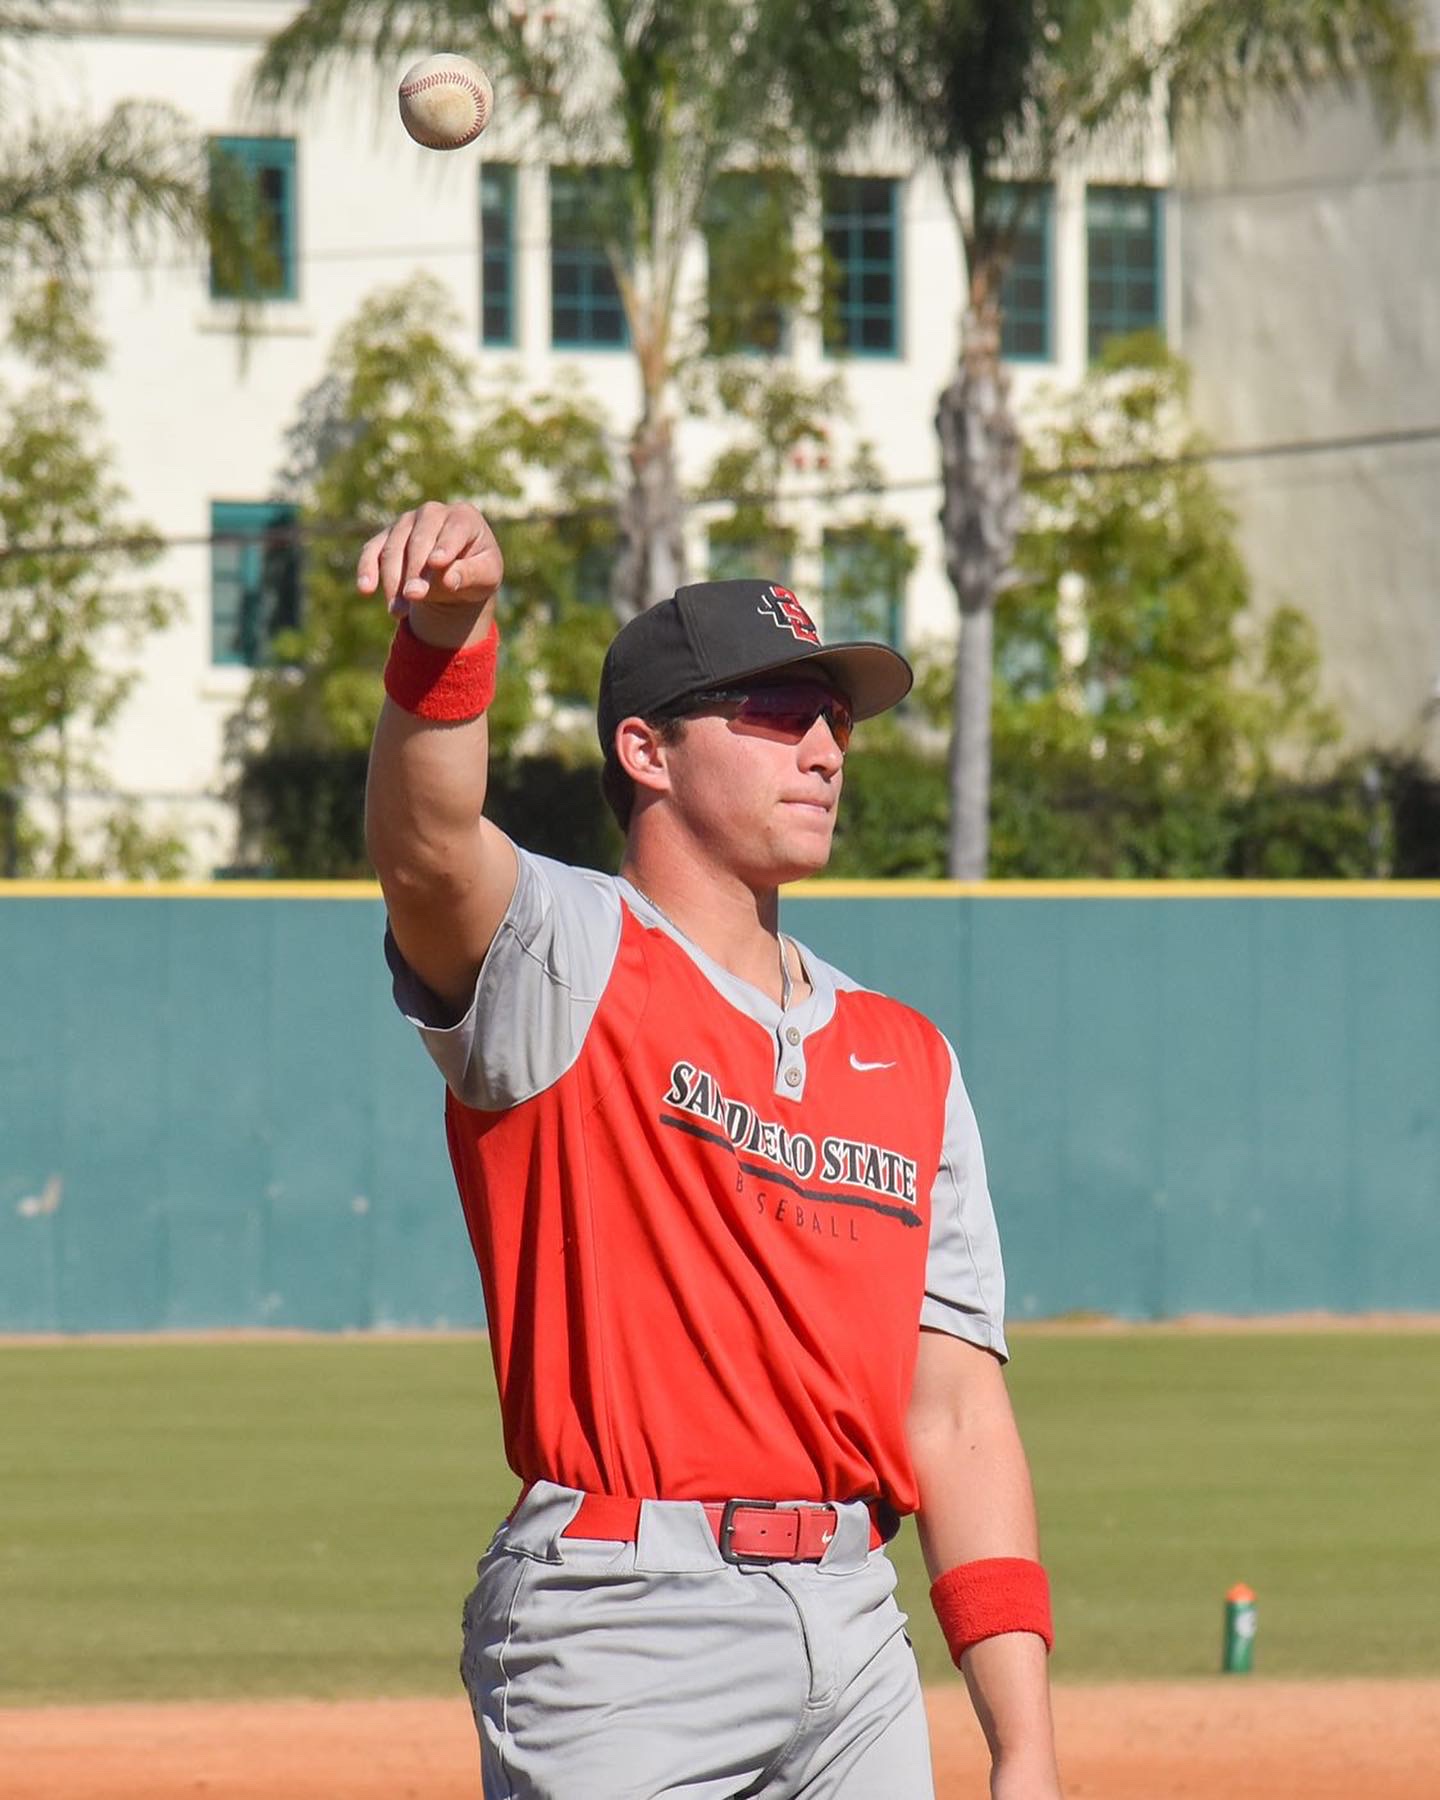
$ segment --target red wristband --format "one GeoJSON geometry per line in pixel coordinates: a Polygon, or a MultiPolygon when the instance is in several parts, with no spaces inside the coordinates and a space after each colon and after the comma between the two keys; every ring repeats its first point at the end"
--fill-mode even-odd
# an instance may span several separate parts
{"type": "Polygon", "coordinates": [[[1040,1636],[1051,1651],[1054,1639],[1048,1577],[1042,1564],[1031,1559],[998,1557],[966,1562],[943,1573],[931,1587],[931,1600],[953,1660],[958,1668],[965,1652],[984,1639],[1010,1632],[1029,1632],[1040,1636]]]}
{"type": "Polygon", "coordinates": [[[474,719],[486,711],[494,698],[499,637],[497,624],[492,620],[489,634],[477,645],[460,649],[432,645],[417,637],[407,618],[402,620],[394,636],[384,672],[386,694],[401,708],[426,720],[452,722],[474,719]]]}

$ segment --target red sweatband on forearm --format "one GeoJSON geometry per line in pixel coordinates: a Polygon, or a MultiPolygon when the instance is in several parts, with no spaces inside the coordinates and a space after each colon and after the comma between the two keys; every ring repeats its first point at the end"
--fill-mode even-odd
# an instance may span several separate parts
{"type": "Polygon", "coordinates": [[[499,636],[494,620],[487,635],[478,645],[459,649],[431,645],[418,637],[407,619],[403,619],[394,636],[384,672],[384,686],[389,697],[402,709],[426,720],[448,722],[471,720],[486,712],[494,697],[499,636]]]}
{"type": "Polygon", "coordinates": [[[955,1566],[936,1579],[931,1588],[931,1600],[954,1663],[959,1666],[964,1653],[983,1639],[1011,1632],[1027,1632],[1041,1636],[1049,1652],[1053,1647],[1054,1636],[1048,1577],[1042,1563],[1026,1558],[997,1557],[977,1560],[955,1566]]]}

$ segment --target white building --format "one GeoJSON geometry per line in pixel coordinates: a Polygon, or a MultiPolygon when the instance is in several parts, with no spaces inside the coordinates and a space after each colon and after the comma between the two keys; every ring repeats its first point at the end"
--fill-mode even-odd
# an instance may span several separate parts
{"type": "MultiPolygon", "coordinates": [[[[1440,763],[1440,139],[1406,126],[1387,143],[1363,97],[1312,104],[1302,122],[1257,112],[1244,130],[1213,131],[1181,143],[1176,186],[1184,233],[1184,348],[1195,369],[1195,401],[1202,424],[1217,445],[1271,449],[1217,467],[1240,523],[1242,547],[1262,606],[1289,602],[1311,615],[1320,633],[1325,682],[1354,740],[1440,763]]],[[[1428,0],[1431,105],[1440,115],[1440,0],[1428,0]]]]}
{"type": "MultiPolygon", "coordinates": [[[[109,742],[114,787],[143,800],[152,821],[183,828],[199,874],[233,860],[235,819],[222,794],[222,733],[250,678],[245,661],[263,647],[267,594],[259,548],[266,527],[285,517],[272,500],[285,430],[321,369],[335,334],[367,293],[426,269],[453,290],[471,347],[544,384],[559,365],[578,372],[624,438],[637,410],[637,378],[602,270],[565,226],[564,187],[529,151],[522,110],[500,88],[494,122],[477,146],[446,156],[416,147],[403,135],[389,90],[361,75],[335,85],[326,100],[275,121],[246,109],[245,85],[264,38],[293,14],[295,0],[120,0],[106,24],[35,62],[37,78],[67,110],[97,117],[122,98],[168,99],[260,176],[285,248],[283,281],[265,302],[247,360],[237,356],[233,305],[211,296],[208,266],[107,267],[101,286],[102,326],[113,351],[99,390],[123,483],[170,546],[155,577],[184,594],[184,619],[145,649],[143,678],[109,742]]],[[[873,443],[891,491],[885,503],[919,550],[919,563],[891,615],[897,643],[954,633],[956,616],[939,546],[935,403],[954,363],[963,289],[952,221],[932,176],[915,174],[902,154],[880,150],[826,186],[823,227],[843,269],[842,355],[813,322],[795,321],[788,349],[798,367],[815,375],[843,365],[859,434],[873,443]]],[[[1044,382],[1076,379],[1105,334],[1161,322],[1177,337],[1180,245],[1166,191],[1167,154],[1157,145],[1144,165],[1065,175],[1046,193],[1012,278],[1009,332],[1020,401],[1044,382]]],[[[823,608],[823,520],[812,506],[791,578],[803,598],[823,608]]],[[[692,576],[707,569],[704,518],[695,513],[689,547],[692,576]]],[[[685,428],[680,454],[690,476],[703,464],[703,432],[685,428]]],[[[705,248],[697,240],[692,277],[703,289],[705,248]]]]}

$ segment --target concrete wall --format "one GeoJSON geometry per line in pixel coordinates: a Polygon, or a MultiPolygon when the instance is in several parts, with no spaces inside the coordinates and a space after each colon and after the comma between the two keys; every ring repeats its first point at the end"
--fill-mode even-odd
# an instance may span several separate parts
{"type": "MultiPolygon", "coordinates": [[[[1241,524],[1242,545],[1264,606],[1290,602],[1310,614],[1320,630],[1328,689],[1343,711],[1352,740],[1423,753],[1440,764],[1440,188],[1440,141],[1408,126],[1387,142],[1363,100],[1338,98],[1307,108],[1302,124],[1261,114],[1247,127],[1187,137],[1178,147],[1176,204],[1183,220],[1183,346],[1196,371],[1195,399],[1201,423],[1222,446],[1310,443],[1373,434],[1423,434],[1418,440],[1236,461],[1218,471],[1241,524]]],[[[1429,0],[1431,47],[1440,52],[1440,0],[1429,0]]],[[[1431,90],[1440,109],[1439,60],[1431,90]]]]}

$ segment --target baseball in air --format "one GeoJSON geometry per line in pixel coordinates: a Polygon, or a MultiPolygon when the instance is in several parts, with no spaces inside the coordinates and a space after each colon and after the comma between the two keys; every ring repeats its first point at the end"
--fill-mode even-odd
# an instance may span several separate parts
{"type": "Polygon", "coordinates": [[[398,92],[401,119],[410,138],[425,147],[438,150],[453,150],[472,143],[484,130],[492,113],[493,95],[489,79],[478,65],[459,54],[441,53],[423,59],[412,66],[402,78],[398,92]]]}

